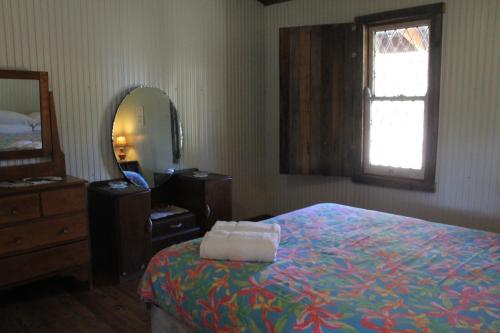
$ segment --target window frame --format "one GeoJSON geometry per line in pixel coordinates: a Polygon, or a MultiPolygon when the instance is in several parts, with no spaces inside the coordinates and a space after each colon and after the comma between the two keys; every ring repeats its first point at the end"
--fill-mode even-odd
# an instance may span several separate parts
{"type": "MultiPolygon", "coordinates": [[[[364,130],[363,143],[363,161],[369,161],[369,151],[365,148],[369,146],[371,110],[371,102],[376,101],[423,101],[424,105],[424,127],[426,122],[428,110],[427,105],[428,103],[427,94],[420,96],[415,95],[413,96],[400,95],[396,96],[378,96],[374,88],[374,55],[373,42],[374,34],[378,31],[383,31],[391,29],[398,29],[412,27],[419,25],[427,25],[430,32],[430,26],[431,22],[428,20],[413,20],[398,24],[390,23],[392,24],[372,25],[367,28],[367,43],[366,86],[364,90],[363,100],[364,104],[364,114],[365,114],[363,126],[364,130]]],[[[390,177],[396,177],[414,179],[423,179],[425,175],[425,162],[426,158],[425,153],[425,134],[424,139],[422,153],[422,168],[417,170],[402,168],[397,168],[386,166],[373,165],[367,162],[363,166],[365,173],[390,177]]],[[[430,51],[427,56],[430,57],[430,51]]]]}
{"type": "Polygon", "coordinates": [[[356,155],[358,159],[355,168],[353,180],[357,182],[413,190],[428,191],[432,192],[436,191],[435,178],[437,152],[441,63],[442,25],[442,15],[444,11],[444,3],[434,4],[362,16],[355,19],[358,30],[361,34],[357,52],[363,56],[358,58],[361,73],[358,73],[358,86],[354,87],[356,92],[355,97],[357,101],[357,113],[359,117],[359,136],[356,140],[356,155]],[[412,169],[405,169],[401,172],[396,168],[380,167],[378,173],[376,165],[368,167],[368,152],[369,110],[368,103],[370,103],[367,88],[371,87],[372,82],[371,63],[372,59],[370,37],[371,31],[375,28],[386,28],[417,24],[423,22],[429,25],[429,51],[428,74],[428,89],[424,101],[424,137],[422,163],[423,167],[421,171],[414,173],[407,171],[412,169]]]}

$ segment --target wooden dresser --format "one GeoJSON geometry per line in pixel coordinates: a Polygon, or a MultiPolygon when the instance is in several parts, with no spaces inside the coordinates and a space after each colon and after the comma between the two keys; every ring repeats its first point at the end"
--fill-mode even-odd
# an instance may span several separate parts
{"type": "Polygon", "coordinates": [[[72,275],[86,282],[91,283],[86,194],[86,181],[68,176],[63,180],[56,183],[16,188],[0,188],[0,289],[32,281],[47,276],[65,274],[72,275]]]}

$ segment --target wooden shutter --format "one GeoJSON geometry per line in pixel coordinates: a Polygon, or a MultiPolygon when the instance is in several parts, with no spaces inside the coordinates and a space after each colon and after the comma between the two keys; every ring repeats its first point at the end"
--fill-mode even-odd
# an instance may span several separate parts
{"type": "Polygon", "coordinates": [[[352,156],[354,127],[352,81],[355,71],[354,65],[356,33],[353,23],[328,25],[285,28],[280,29],[280,174],[300,174],[346,176],[352,176],[352,156]]]}

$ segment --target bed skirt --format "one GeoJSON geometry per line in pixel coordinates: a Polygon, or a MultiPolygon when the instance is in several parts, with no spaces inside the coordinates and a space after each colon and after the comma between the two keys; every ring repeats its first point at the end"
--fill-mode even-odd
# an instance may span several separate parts
{"type": "Polygon", "coordinates": [[[165,333],[167,332],[172,333],[194,333],[191,329],[187,328],[164,310],[157,306],[153,304],[151,307],[151,333],[165,333]]]}

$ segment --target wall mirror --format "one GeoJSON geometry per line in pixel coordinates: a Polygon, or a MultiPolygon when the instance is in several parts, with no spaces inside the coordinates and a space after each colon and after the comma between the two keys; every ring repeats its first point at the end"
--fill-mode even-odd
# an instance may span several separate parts
{"type": "Polygon", "coordinates": [[[0,70],[0,160],[29,158],[49,155],[51,151],[51,137],[49,106],[48,73],[40,72],[5,70],[0,70]]]}
{"type": "Polygon", "coordinates": [[[112,142],[114,154],[121,171],[128,180],[137,185],[151,188],[160,186],[170,177],[178,165],[181,154],[182,144],[182,132],[177,110],[167,94],[158,88],[141,87],[133,90],[123,99],[116,112],[112,128],[112,142]]]}

